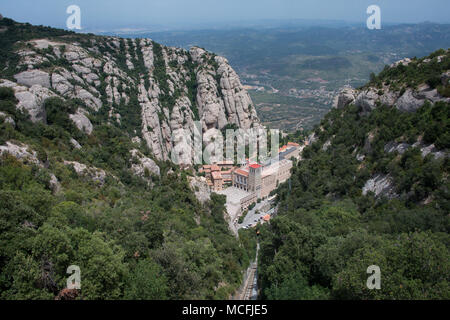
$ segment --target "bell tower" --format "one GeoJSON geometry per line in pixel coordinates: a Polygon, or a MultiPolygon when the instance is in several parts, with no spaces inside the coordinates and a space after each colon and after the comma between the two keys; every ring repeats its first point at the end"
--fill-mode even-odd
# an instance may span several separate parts
{"type": "Polygon", "coordinates": [[[258,164],[253,164],[249,166],[249,191],[252,192],[256,193],[258,198],[260,197],[261,191],[261,183],[262,185],[261,178],[262,166],[258,164]]]}

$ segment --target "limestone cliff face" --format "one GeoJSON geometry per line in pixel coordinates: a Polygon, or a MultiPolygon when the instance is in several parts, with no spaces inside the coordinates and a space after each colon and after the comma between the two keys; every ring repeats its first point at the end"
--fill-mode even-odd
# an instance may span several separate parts
{"type": "Polygon", "coordinates": [[[201,115],[204,130],[215,128],[221,129],[228,123],[235,124],[239,127],[246,129],[250,128],[254,122],[258,121],[257,115],[251,99],[246,91],[243,87],[238,76],[228,63],[227,59],[217,56],[212,56],[204,50],[200,48],[193,48],[189,51],[193,59],[198,65],[203,67],[198,68],[197,75],[198,86],[197,101],[201,115]],[[213,59],[212,64],[207,61],[213,59]]]}
{"type": "Polygon", "coordinates": [[[194,130],[194,121],[200,121],[203,132],[214,129],[222,129],[229,123],[245,129],[260,125],[255,108],[235,71],[231,68],[226,59],[195,47],[188,50],[162,46],[149,39],[129,39],[84,35],[76,41],[67,36],[18,42],[16,53],[20,58],[17,67],[17,73],[8,79],[0,79],[0,86],[12,87],[19,103],[17,107],[28,111],[32,121],[46,121],[44,102],[47,97],[58,96],[64,99],[77,99],[80,104],[75,114],[69,116],[79,128],[89,134],[93,131],[93,126],[89,119],[89,114],[104,114],[104,120],[127,130],[131,138],[144,140],[151,150],[156,159],[165,160],[169,159],[171,150],[178,144],[177,139],[173,140],[173,136],[181,135],[185,137],[194,130]],[[137,118],[132,128],[129,124],[131,117],[137,118]]]}

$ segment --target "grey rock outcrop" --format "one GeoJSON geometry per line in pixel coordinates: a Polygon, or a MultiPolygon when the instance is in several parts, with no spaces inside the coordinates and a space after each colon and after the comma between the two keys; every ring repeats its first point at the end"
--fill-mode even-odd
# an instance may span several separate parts
{"type": "Polygon", "coordinates": [[[134,173],[138,176],[145,178],[149,178],[151,174],[158,176],[160,176],[160,169],[156,163],[151,159],[145,156],[140,152],[136,149],[133,149],[129,152],[131,153],[132,161],[133,162],[131,168],[134,173]]]}
{"type": "Polygon", "coordinates": [[[34,164],[39,165],[40,163],[37,157],[37,152],[32,150],[31,150],[29,146],[24,144],[19,144],[21,145],[8,141],[7,141],[5,145],[1,145],[0,148],[0,155],[5,154],[3,153],[8,153],[18,159],[26,163],[30,163],[34,164]]]}
{"type": "Polygon", "coordinates": [[[408,149],[412,147],[420,149],[422,157],[425,157],[430,154],[436,159],[440,159],[448,156],[448,150],[438,150],[434,144],[427,145],[420,141],[418,141],[412,145],[407,143],[401,142],[403,143],[390,142],[385,145],[384,150],[387,153],[397,152],[400,154],[404,154],[408,149]]]}
{"type": "Polygon", "coordinates": [[[50,179],[49,181],[50,187],[53,192],[54,193],[58,193],[61,189],[61,185],[57,178],[54,174],[50,174],[50,179]]]}
{"type": "MultiPolygon", "coordinates": [[[[434,103],[439,101],[450,102],[450,98],[441,96],[436,89],[432,89],[426,84],[422,84],[415,89],[411,88],[406,88],[402,91],[393,91],[389,85],[383,84],[381,88],[367,87],[358,90],[345,88],[339,93],[336,108],[342,108],[352,103],[361,108],[363,113],[368,113],[378,106],[378,104],[383,105],[394,106],[401,111],[410,112],[414,112],[426,102],[434,103]]],[[[450,78],[450,70],[441,74],[441,81],[443,85],[447,85],[450,78]]],[[[390,65],[393,67],[400,65],[408,66],[413,61],[407,58],[390,65]]],[[[426,58],[422,63],[431,63],[426,58]]]]}
{"type": "Polygon", "coordinates": [[[202,203],[204,203],[210,200],[211,192],[206,179],[205,177],[188,177],[191,188],[194,192],[197,199],[202,203]]]}
{"type": "Polygon", "coordinates": [[[340,93],[338,96],[337,105],[336,107],[338,108],[342,108],[354,102],[356,98],[356,90],[351,88],[344,88],[340,93]]]}
{"type": "Polygon", "coordinates": [[[318,142],[318,138],[315,133],[314,131],[313,133],[312,133],[308,136],[306,140],[308,144],[309,145],[310,145],[316,142],[317,140],[318,142]]]}
{"type": "Polygon", "coordinates": [[[365,153],[369,153],[372,152],[372,144],[376,134],[376,131],[373,131],[369,132],[365,140],[364,147],[363,145],[363,149],[365,153]]]}
{"type": "Polygon", "coordinates": [[[331,139],[328,140],[323,144],[322,149],[323,151],[327,151],[329,147],[330,147],[332,143],[331,144],[331,139]]]}
{"type": "Polygon", "coordinates": [[[9,115],[3,112],[0,112],[0,118],[2,118],[5,123],[9,123],[10,124],[14,127],[15,127],[15,122],[13,118],[9,115]]]}
{"type": "Polygon", "coordinates": [[[401,154],[405,153],[410,146],[411,145],[406,143],[402,143],[388,142],[384,147],[384,151],[387,153],[397,152],[400,154],[401,154]]]}
{"type": "Polygon", "coordinates": [[[50,77],[48,73],[40,70],[28,70],[15,75],[14,76],[14,77],[19,85],[20,84],[30,87],[34,85],[40,85],[40,86],[49,88],[50,86],[50,77]]]}
{"type": "Polygon", "coordinates": [[[395,67],[399,65],[407,66],[408,65],[413,61],[409,58],[404,58],[404,59],[397,61],[390,65],[392,66],[389,67],[395,67]]]}
{"type": "Polygon", "coordinates": [[[397,100],[396,105],[399,110],[409,112],[414,112],[424,104],[424,99],[420,99],[416,98],[416,97],[411,89],[407,89],[403,95],[397,100]]]}
{"type": "Polygon", "coordinates": [[[362,108],[363,112],[369,112],[373,110],[376,106],[376,103],[379,97],[377,93],[374,89],[370,88],[358,94],[356,98],[355,105],[362,108]]]}
{"type": "Polygon", "coordinates": [[[76,140],[72,138],[71,139],[70,141],[71,143],[75,149],[81,149],[82,147],[77,140],[76,140]]]}
{"type": "Polygon", "coordinates": [[[9,87],[13,89],[16,97],[18,101],[17,108],[25,110],[29,113],[31,121],[36,122],[46,122],[46,115],[44,105],[45,100],[50,97],[55,96],[53,92],[46,88],[38,84],[33,85],[29,88],[22,86],[10,81],[0,79],[0,87],[9,87]]]}
{"type": "Polygon", "coordinates": [[[431,154],[434,158],[439,159],[446,157],[448,157],[448,149],[447,151],[443,150],[438,150],[435,146],[434,144],[426,145],[420,142],[417,142],[411,146],[416,147],[420,149],[422,157],[426,157],[427,155],[431,154]]]}
{"type": "Polygon", "coordinates": [[[389,199],[395,198],[399,196],[395,193],[395,189],[391,177],[387,175],[378,174],[373,177],[366,182],[362,190],[362,194],[367,195],[369,191],[374,193],[376,197],[385,197],[389,199]]]}
{"type": "MultiPolygon", "coordinates": [[[[7,153],[11,155],[17,159],[25,164],[31,164],[36,165],[41,168],[45,168],[45,164],[40,161],[37,156],[37,152],[33,150],[27,145],[22,143],[20,144],[13,142],[9,141],[4,145],[0,145],[0,155],[7,153]]],[[[56,176],[52,172],[50,174],[49,184],[53,193],[56,193],[60,191],[61,185],[56,176]]]]}
{"type": "Polygon", "coordinates": [[[87,177],[93,181],[98,183],[101,185],[103,185],[107,176],[106,172],[102,169],[101,169],[94,167],[90,167],[84,164],[74,161],[66,161],[65,159],[64,164],[68,166],[72,166],[77,174],[81,176],[85,176],[87,177]]]}
{"type": "Polygon", "coordinates": [[[75,114],[71,114],[69,115],[70,119],[74,122],[78,129],[85,132],[87,134],[91,134],[93,130],[93,126],[89,119],[85,114],[84,110],[80,108],[78,108],[76,113],[75,114]]]}

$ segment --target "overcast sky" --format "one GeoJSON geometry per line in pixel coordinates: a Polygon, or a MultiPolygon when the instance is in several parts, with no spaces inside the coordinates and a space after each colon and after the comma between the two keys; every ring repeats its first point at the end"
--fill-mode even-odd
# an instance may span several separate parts
{"type": "Polygon", "coordinates": [[[450,0],[68,0],[0,0],[0,13],[17,21],[61,27],[65,27],[67,17],[66,8],[73,3],[81,8],[82,20],[82,27],[86,29],[101,28],[120,28],[151,25],[192,24],[222,22],[249,21],[263,19],[309,19],[344,20],[352,22],[365,21],[367,17],[366,10],[369,5],[375,4],[380,5],[383,23],[409,23],[429,21],[444,23],[450,23],[450,0]]]}

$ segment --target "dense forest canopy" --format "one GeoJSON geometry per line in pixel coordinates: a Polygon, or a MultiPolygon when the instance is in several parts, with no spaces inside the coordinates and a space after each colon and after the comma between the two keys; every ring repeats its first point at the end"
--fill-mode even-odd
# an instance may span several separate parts
{"type": "MultiPolygon", "coordinates": [[[[262,287],[262,298],[270,299],[450,299],[450,236],[450,200],[449,189],[450,105],[444,101],[433,104],[427,103],[415,112],[402,112],[391,106],[379,106],[368,114],[352,104],[340,109],[331,109],[314,132],[317,140],[303,150],[303,160],[294,168],[290,183],[285,183],[278,188],[279,215],[261,230],[260,280],[262,287]],[[376,195],[372,192],[362,192],[368,180],[376,176],[389,177],[391,191],[376,195]],[[367,290],[367,268],[372,265],[380,266],[381,273],[381,290],[367,290]],[[433,144],[444,156],[431,153],[424,155],[420,147],[433,144]],[[386,146],[403,143],[408,147],[403,151],[386,152],[386,146]]],[[[434,64],[418,73],[414,66],[387,68],[378,76],[374,76],[370,86],[388,81],[400,87],[413,87],[425,81],[430,82],[448,68],[448,57],[444,69],[434,64]]],[[[449,87],[435,83],[434,87],[444,90],[449,87]]],[[[439,51],[428,58],[433,59],[445,51],[439,51]]]]}

